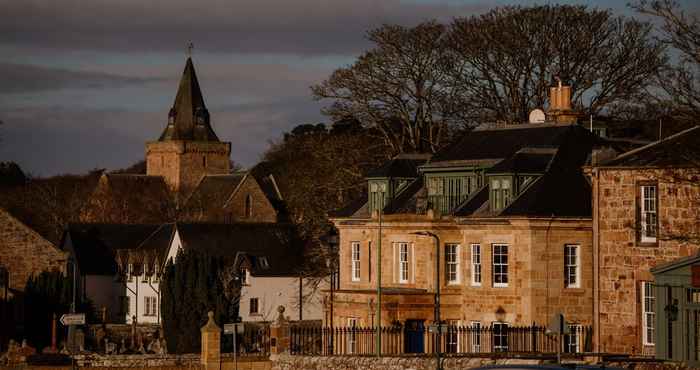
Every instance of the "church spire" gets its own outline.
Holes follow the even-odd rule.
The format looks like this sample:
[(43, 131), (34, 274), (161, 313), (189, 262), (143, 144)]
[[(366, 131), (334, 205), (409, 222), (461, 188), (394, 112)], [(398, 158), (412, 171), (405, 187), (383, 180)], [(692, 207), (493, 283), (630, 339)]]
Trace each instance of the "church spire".
[(188, 57), (175, 99), (174, 104), (169, 113), (168, 118), (168, 124), (166, 128), (158, 141), (179, 140), (208, 141), (219, 141), (210, 124), (209, 112), (206, 108), (192, 61), (191, 57)]

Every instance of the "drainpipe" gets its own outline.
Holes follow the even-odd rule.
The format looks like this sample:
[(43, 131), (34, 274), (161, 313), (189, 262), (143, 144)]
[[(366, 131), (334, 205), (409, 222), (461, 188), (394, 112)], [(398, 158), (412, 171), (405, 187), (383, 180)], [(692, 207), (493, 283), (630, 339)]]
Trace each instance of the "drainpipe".
[(600, 339), (600, 294), (599, 290), (600, 282), (599, 278), (600, 266), (600, 239), (599, 220), (600, 216), (599, 212), (600, 184), (600, 174), (599, 169), (595, 168), (592, 171), (593, 194), (594, 196), (592, 219), (593, 217), (593, 269), (592, 273), (593, 279), (593, 326), (593, 351), (597, 353), (601, 352)]

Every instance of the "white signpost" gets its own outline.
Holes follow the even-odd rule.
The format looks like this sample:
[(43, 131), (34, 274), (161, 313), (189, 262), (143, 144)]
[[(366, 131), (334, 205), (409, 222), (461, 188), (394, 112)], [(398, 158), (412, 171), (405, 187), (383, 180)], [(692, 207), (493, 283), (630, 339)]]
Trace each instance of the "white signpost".
[(244, 334), (245, 327), (243, 323), (231, 323), (227, 324), (224, 324), (224, 335), (233, 335), (233, 344), (234, 362), (235, 370), (237, 370), (237, 353), (236, 340), (237, 334)]
[(85, 323), (85, 314), (83, 313), (72, 313), (68, 314), (63, 314), (60, 319), (60, 323), (65, 326), (76, 325), (84, 325)]

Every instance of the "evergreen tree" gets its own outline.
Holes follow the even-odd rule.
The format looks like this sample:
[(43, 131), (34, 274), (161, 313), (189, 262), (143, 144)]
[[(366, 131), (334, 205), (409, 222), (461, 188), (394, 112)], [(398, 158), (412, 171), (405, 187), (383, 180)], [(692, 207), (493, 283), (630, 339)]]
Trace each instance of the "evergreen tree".
[[(164, 331), (169, 353), (195, 353), (200, 351), (200, 328), (206, 323), (208, 311), (213, 311), (218, 325), (231, 322), (237, 317), (238, 309), (235, 303), (225, 298), (224, 286), (219, 277), (226, 264), (225, 258), (212, 256), (189, 250), (179, 252), (176, 258), (176, 263), (169, 262), (165, 269), (165, 275), (160, 285), (162, 302), (161, 309)], [(229, 338), (223, 338), (225, 347)]]

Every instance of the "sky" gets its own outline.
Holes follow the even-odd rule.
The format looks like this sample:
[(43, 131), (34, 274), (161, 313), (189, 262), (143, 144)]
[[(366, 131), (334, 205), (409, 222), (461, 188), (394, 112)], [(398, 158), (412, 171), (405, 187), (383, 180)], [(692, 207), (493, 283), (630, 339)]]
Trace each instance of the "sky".
[[(0, 161), (15, 161), (27, 172), (37, 177), (66, 173), (83, 173), (96, 168), (117, 169), (126, 167), (144, 158), (145, 142), (157, 139), (166, 124), (186, 58), (186, 45), (193, 42), (192, 56), (214, 129), (221, 140), (232, 142), (232, 161), (249, 167), (258, 162), (269, 144), (298, 124), (328, 122), (319, 110), (329, 101), (313, 101), (309, 87), (322, 81), (335, 69), (349, 65), (365, 50), (371, 46), (365, 38), (366, 31), (386, 23), (410, 26), (431, 19), (447, 22), (454, 17), (478, 14), (498, 5), (532, 5), (535, 1), (422, 0), (91, 0), (0, 0), (0, 134)], [(625, 0), (604, 1), (560, 1), (567, 4), (580, 3), (629, 15)]]

